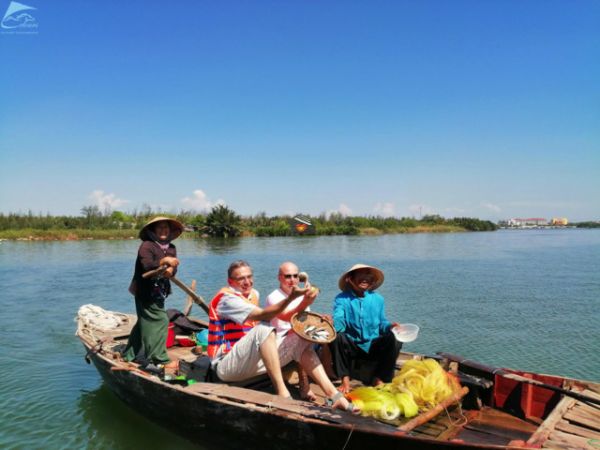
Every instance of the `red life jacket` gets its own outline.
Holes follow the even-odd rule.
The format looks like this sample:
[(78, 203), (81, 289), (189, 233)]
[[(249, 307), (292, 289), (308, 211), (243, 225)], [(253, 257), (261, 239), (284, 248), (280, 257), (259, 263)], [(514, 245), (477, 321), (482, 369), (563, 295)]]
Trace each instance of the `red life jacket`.
[(258, 298), (253, 290), (249, 298), (245, 298), (242, 294), (230, 287), (223, 287), (211, 301), (209, 305), (209, 325), (208, 346), (207, 350), (208, 354), (211, 359), (215, 357), (220, 349), (222, 349), (222, 354), (228, 353), (236, 342), (242, 338), (256, 325), (255, 321), (248, 320), (241, 325), (229, 319), (220, 319), (217, 313), (217, 308), (220, 301), (224, 295), (233, 295), (258, 307)]

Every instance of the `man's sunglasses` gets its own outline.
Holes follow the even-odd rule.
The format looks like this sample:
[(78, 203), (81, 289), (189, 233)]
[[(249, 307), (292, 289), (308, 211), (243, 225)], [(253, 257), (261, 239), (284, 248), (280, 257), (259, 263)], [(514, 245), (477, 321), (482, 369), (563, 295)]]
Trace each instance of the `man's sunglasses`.
[(298, 273), (294, 274), (282, 274), (285, 279), (292, 279), (292, 278), (296, 279), (300, 276), (299, 275)]

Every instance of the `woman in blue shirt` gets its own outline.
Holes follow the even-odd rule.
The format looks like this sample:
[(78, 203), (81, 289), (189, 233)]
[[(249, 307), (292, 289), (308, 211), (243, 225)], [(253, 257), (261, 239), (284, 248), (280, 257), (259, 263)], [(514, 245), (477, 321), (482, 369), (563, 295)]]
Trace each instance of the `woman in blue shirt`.
[(384, 282), (384, 275), (382, 271), (374, 267), (361, 264), (356, 264), (340, 277), (339, 286), (342, 292), (335, 297), (333, 319), (337, 335), (336, 339), (330, 345), (334, 369), (338, 377), (343, 380), (339, 390), (344, 393), (350, 392), (350, 371), (353, 359), (373, 360), (375, 367), (372, 381), (373, 385), (390, 382), (394, 374), (396, 360), (402, 344), (396, 340), (390, 329), (397, 323), (390, 323), (385, 316), (383, 296), (374, 291)]

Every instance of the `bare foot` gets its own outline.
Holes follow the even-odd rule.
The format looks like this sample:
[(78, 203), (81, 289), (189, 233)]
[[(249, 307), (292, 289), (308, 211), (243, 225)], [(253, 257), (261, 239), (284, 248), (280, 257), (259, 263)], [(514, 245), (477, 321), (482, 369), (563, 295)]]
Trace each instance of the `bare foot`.
[(331, 405), (332, 409), (337, 409), (351, 412), (355, 414), (360, 412), (360, 410), (356, 408), (353, 404), (348, 401), (341, 392), (337, 392), (330, 400), (332, 403)]
[(372, 385), (374, 386), (378, 386), (384, 384), (384, 383), (380, 378), (376, 377), (373, 380)]
[(176, 375), (178, 374), (179, 366), (179, 360), (173, 360), (168, 363), (164, 364), (164, 369), (165, 373), (172, 375)]
[(344, 394), (346, 394), (350, 392), (351, 391), (350, 380), (349, 376), (346, 376), (342, 377), (342, 382), (340, 386), (338, 387), (338, 391)]
[(286, 389), (279, 392), (277, 392), (277, 395), (287, 399), (291, 399), (292, 398), (290, 392)]

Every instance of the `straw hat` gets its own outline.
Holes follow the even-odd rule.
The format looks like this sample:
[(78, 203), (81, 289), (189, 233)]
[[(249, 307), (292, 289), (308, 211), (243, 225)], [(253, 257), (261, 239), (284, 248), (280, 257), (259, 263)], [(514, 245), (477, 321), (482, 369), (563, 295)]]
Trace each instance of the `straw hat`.
[(170, 229), (170, 233), (169, 240), (173, 240), (180, 236), (183, 231), (183, 225), (178, 221), (174, 219), (167, 217), (159, 216), (150, 220), (140, 231), (139, 235), (140, 239), (145, 239), (149, 238), (147, 232), (152, 226), (158, 222), (164, 221), (168, 222)]
[(375, 290), (382, 284), (384, 280), (384, 276), (383, 272), (379, 269), (375, 267), (363, 264), (356, 264), (353, 266), (340, 277), (338, 284), (339, 288), (343, 291), (347, 290), (348, 286), (346, 282), (346, 277), (351, 274), (351, 272), (361, 269), (368, 269), (373, 275), (375, 279), (371, 288), (371, 290)]

